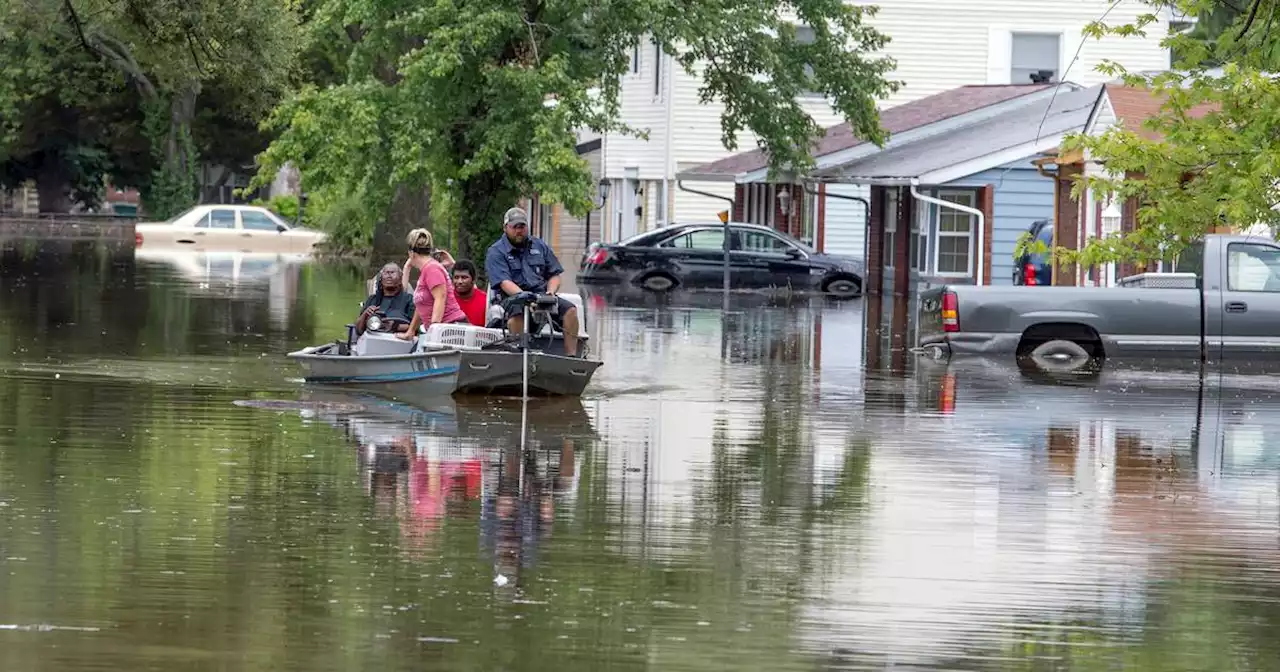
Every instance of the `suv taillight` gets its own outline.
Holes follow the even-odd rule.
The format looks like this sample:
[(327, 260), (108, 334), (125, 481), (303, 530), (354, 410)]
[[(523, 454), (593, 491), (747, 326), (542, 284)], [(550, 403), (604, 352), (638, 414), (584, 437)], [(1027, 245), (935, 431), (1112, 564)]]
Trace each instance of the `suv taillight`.
[(1026, 263), (1023, 268), (1024, 276), (1024, 284), (1028, 286), (1033, 286), (1037, 284), (1037, 274), (1035, 265), (1031, 263)]
[(609, 258), (609, 254), (607, 250), (603, 248), (598, 248), (589, 255), (586, 263), (593, 265), (601, 265)]
[(942, 308), (941, 313), (944, 332), (951, 333), (959, 331), (958, 314), (958, 298), (954, 292), (946, 291), (942, 297)]

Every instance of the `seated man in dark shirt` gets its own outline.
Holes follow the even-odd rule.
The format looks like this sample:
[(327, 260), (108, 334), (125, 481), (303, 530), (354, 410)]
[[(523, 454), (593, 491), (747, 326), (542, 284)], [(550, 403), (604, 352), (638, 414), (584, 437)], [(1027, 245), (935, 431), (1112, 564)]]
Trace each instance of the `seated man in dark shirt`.
[[(523, 304), (512, 299), (523, 293), (557, 294), (563, 269), (549, 245), (540, 239), (528, 236), (528, 217), (524, 210), (512, 207), (504, 214), (504, 235), (488, 248), (485, 261), (486, 273), (491, 288), (500, 290), (505, 297), (503, 306), (509, 332), (520, 334), (523, 330)], [(576, 357), (579, 326), (576, 306), (564, 298), (557, 297), (557, 308), (551, 319), (555, 327), (563, 333), (565, 354)]]
[(403, 324), (398, 323), (394, 325), (395, 332), (403, 332), (407, 330), (415, 312), (412, 292), (406, 291), (402, 281), (402, 270), (396, 263), (388, 263), (381, 268), (375, 292), (367, 298), (362, 307), (362, 311), (355, 325), (357, 334), (363, 334), (369, 317), (376, 314), (384, 318), (404, 320)]

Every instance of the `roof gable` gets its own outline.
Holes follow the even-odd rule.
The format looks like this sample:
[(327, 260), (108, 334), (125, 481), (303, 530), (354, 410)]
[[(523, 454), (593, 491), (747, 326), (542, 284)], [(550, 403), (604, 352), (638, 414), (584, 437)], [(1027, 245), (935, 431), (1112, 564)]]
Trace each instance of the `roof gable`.
[[(887, 109), (880, 112), (881, 125), (891, 134), (900, 133), (926, 126), (1048, 89), (1053, 84), (1024, 84), (1020, 85), (973, 85), (956, 88)], [(686, 171), (691, 174), (734, 176), (763, 169), (768, 166), (768, 159), (761, 148), (730, 156)], [(815, 158), (867, 144), (866, 140), (855, 135), (850, 124), (845, 123), (825, 129), (825, 134), (814, 143), (811, 153)]]
[[(1158, 115), (1167, 98), (1164, 94), (1146, 88), (1113, 83), (1105, 85), (1105, 91), (1117, 120), (1127, 130), (1149, 140), (1159, 140), (1163, 138), (1162, 133), (1146, 128), (1144, 122), (1148, 119)], [(1187, 114), (1192, 118), (1200, 118), (1220, 107), (1215, 103), (1203, 103), (1190, 109)]]

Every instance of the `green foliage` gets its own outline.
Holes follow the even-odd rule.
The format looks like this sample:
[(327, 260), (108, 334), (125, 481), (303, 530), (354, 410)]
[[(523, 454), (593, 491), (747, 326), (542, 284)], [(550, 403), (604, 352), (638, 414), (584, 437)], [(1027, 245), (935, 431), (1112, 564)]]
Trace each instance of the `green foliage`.
[[(1148, 75), (1130, 74), (1116, 63), (1104, 63), (1099, 69), (1123, 79), (1126, 85), (1145, 87), (1164, 99), (1160, 114), (1143, 124), (1150, 133), (1136, 133), (1118, 124), (1097, 137), (1076, 135), (1064, 141), (1064, 150), (1083, 148), (1110, 173), (1081, 180), (1074, 186), (1077, 196), (1088, 186), (1102, 197), (1137, 203), (1135, 232), (1095, 240), (1078, 253), (1056, 249), (1057, 258), (1087, 264), (1172, 258), (1201, 239), (1212, 226), (1280, 225), (1280, 214), (1274, 209), (1280, 198), (1280, 80), (1268, 75), (1280, 66), (1271, 31), (1280, 9), (1280, 0), (1253, 0), (1243, 12), (1230, 11), (1233, 6), (1219, 0), (1145, 0), (1154, 10), (1131, 24), (1116, 26), (1094, 24), (1086, 31), (1094, 35), (1139, 35), (1156, 19), (1154, 11), (1171, 3), (1190, 15), (1234, 16), (1230, 25), (1208, 40), (1208, 32), (1172, 34), (1162, 41), (1179, 55), (1174, 71)], [(1207, 64), (1222, 63), (1219, 70), (1208, 69)]]
[[(884, 137), (874, 104), (899, 86), (885, 79), (894, 62), (874, 55), (888, 40), (862, 21), (876, 10), (835, 0), (795, 0), (781, 5), (770, 0), (606, 0), (602, 2), (473, 3), (456, 0), (315, 0), (307, 30), (309, 39), (336, 46), (304, 48), (308, 54), (350, 54), (343, 83), (305, 88), (268, 118), (266, 128), (281, 135), (261, 157), (257, 184), (265, 184), (283, 163), (292, 161), (302, 169), (310, 192), (362, 193), (369, 214), (361, 219), (374, 223), (390, 215), (397, 189), (432, 192), (432, 224), (440, 231), (457, 231), (460, 251), (486, 244), (496, 233), (501, 212), (522, 196), (535, 194), (581, 215), (590, 207), (593, 188), (586, 162), (575, 151), (577, 129), (645, 135), (646, 129), (629, 128), (619, 122), (619, 93), (634, 45), (651, 39), (685, 69), (702, 77), (701, 99), (724, 101), (723, 141), (733, 149), (742, 130), (753, 131), (776, 169), (811, 166), (810, 145), (821, 129), (796, 100), (804, 91), (820, 91), (853, 124), (854, 132), (879, 144)], [(790, 15), (815, 28), (815, 42), (797, 41)]]
[(80, 198), (95, 198), (108, 176), (117, 186), (141, 188), (150, 205), (166, 211), (194, 201), (198, 156), (239, 169), (267, 144), (257, 128), (260, 118), (283, 97), (297, 56), (297, 12), (290, 0), (194, 0), (177, 4), (165, 0), (26, 0), (0, 8), (0, 177), (6, 184), (33, 178), (50, 187), (47, 196), (74, 189)]

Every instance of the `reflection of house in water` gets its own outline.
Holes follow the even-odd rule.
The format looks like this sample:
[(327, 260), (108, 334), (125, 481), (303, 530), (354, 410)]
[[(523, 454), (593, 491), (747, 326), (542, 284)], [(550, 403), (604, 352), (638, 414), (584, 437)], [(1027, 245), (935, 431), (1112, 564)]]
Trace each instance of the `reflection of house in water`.
[[(787, 489), (787, 497), (813, 497), (814, 484), (829, 479), (843, 461), (851, 433), (850, 418), (860, 386), (861, 316), (858, 303), (801, 298), (778, 302), (734, 296), (728, 313), (720, 309), (721, 296), (713, 296), (712, 307), (687, 308), (676, 296), (665, 309), (629, 308), (629, 302), (618, 300), (595, 326), (596, 347), (608, 354), (610, 364), (597, 374), (596, 383), (607, 395), (607, 412), (599, 420), (607, 460), (594, 459), (593, 468), (606, 470), (611, 514), (624, 520), (618, 527), (628, 551), (644, 555), (687, 552), (679, 547), (655, 542), (672, 529), (695, 523), (706, 510), (703, 500), (729, 479), (746, 511), (762, 498), (761, 469), (749, 463), (748, 454), (795, 450), (805, 487)], [(832, 410), (815, 415), (815, 408)]]
[[(1280, 547), (1276, 535), (1279, 506), (1274, 476), (1280, 441), (1261, 446), (1252, 440), (1275, 423), (1277, 404), (1238, 401), (1228, 382), (1216, 380), (1200, 391), (1197, 374), (1127, 372), (1114, 368), (1094, 379), (1055, 380), (984, 362), (954, 362), (920, 369), (917, 382), (925, 393), (902, 390), (901, 397), (918, 404), (914, 410), (882, 408), (865, 423), (875, 443), (870, 462), (871, 502), (859, 528), (832, 531), (837, 554), (809, 586), (810, 604), (802, 618), (809, 649), (836, 654), (843, 664), (941, 666), (965, 653), (1006, 646), (1019, 623), (1040, 623), (1042, 628), (1023, 637), (1046, 637), (1045, 628), (1087, 625), (1115, 633), (1147, 625), (1150, 582), (1176, 574), (1179, 560), (1189, 554), (1226, 556), (1223, 564), (1273, 564)], [(926, 406), (945, 375), (952, 376), (951, 413), (932, 413)]]

